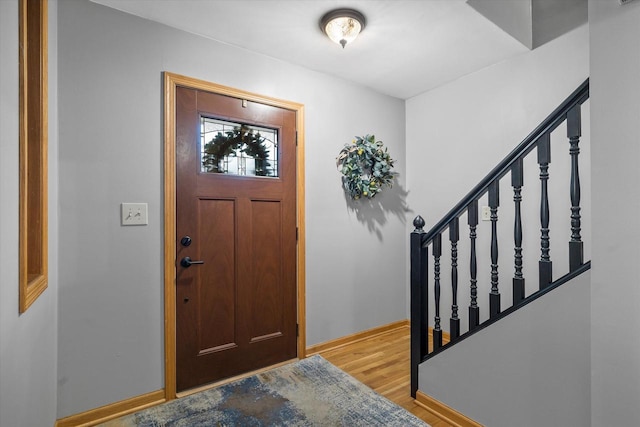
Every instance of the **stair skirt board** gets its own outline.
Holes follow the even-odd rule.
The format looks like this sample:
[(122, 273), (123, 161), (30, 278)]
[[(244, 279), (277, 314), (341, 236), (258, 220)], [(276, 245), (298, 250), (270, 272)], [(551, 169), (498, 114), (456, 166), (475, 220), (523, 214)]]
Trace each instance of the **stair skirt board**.
[(483, 425), (458, 412), (454, 409), (439, 401), (429, 396), (418, 390), (416, 394), (415, 403), (422, 407), (435, 416), (450, 424), (452, 427), (483, 427)]

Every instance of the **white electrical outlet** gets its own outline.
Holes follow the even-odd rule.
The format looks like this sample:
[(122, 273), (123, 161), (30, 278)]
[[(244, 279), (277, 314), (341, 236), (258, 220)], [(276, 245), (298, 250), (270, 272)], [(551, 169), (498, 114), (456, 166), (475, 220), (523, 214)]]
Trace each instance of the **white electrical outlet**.
[(490, 211), (490, 207), (488, 206), (482, 206), (481, 217), (482, 221), (490, 221), (491, 212)]
[(121, 203), (121, 225), (125, 226), (132, 225), (148, 225), (148, 207), (147, 203)]

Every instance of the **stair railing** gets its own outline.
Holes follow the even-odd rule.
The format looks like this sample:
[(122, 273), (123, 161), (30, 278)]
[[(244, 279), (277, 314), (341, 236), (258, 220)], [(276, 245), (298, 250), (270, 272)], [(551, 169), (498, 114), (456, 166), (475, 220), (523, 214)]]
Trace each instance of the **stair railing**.
[[(590, 268), (590, 262), (585, 263), (581, 230), (579, 161), (581, 129), (581, 106), (589, 97), (589, 79), (587, 79), (433, 227), (428, 232), (424, 232), (425, 220), (419, 215), (412, 221), (415, 229), (410, 235), (411, 327), (411, 395), (415, 398), (418, 387), (418, 365), (465, 338), (545, 294), (549, 291)], [(571, 203), (569, 254), (569, 273), (553, 283), (550, 251), (549, 222), (550, 217), (548, 183), (551, 158), (551, 132), (565, 121), (571, 161), (569, 194)], [(540, 233), (539, 290), (526, 297), (523, 273), (522, 239), (523, 231), (521, 208), (523, 180), (523, 159), (536, 148), (537, 160), (540, 171)], [(514, 245), (513, 304), (509, 309), (501, 311), (498, 264), (498, 235), (499, 181), (510, 172), (515, 214), (514, 227)], [(477, 299), (477, 271), (476, 228), (479, 222), (478, 200), (487, 194), (491, 221), (489, 317), (485, 322), (480, 323), (480, 310)], [(461, 335), (458, 301), (458, 244), (460, 237), (460, 219), (465, 213), (469, 229), (470, 249), (469, 269), (470, 279), (469, 291), (470, 296), (468, 331)], [(440, 259), (442, 255), (442, 237), (447, 229), (451, 250), (451, 315), (449, 321), (449, 342), (444, 344), (440, 313)], [(435, 311), (432, 334), (433, 344), (430, 350), (428, 343), (428, 272), (428, 249), (430, 245), (434, 259), (433, 292)]]

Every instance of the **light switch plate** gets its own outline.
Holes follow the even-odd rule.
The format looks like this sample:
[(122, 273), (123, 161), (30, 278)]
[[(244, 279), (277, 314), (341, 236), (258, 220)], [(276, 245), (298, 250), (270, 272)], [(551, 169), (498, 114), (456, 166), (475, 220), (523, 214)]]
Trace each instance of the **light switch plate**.
[(125, 226), (134, 225), (148, 225), (148, 203), (121, 203), (121, 225)]
[(490, 216), (491, 214), (490, 207), (488, 206), (482, 206), (481, 215), (482, 222), (483, 221), (488, 221), (492, 218)]

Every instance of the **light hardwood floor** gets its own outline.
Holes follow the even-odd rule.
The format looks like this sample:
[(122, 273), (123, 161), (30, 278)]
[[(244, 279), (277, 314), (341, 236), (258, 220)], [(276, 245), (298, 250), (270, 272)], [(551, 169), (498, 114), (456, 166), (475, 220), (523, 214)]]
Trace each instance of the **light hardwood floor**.
[(408, 326), (333, 349), (319, 352), (324, 358), (382, 395), (406, 409), (429, 424), (433, 427), (451, 427), (451, 425), (438, 418), (419, 405), (415, 404), (410, 395), (410, 330)]

